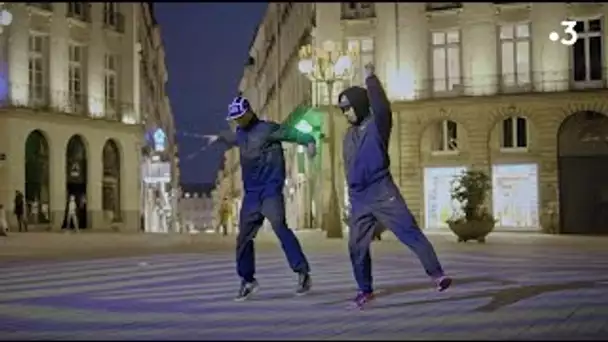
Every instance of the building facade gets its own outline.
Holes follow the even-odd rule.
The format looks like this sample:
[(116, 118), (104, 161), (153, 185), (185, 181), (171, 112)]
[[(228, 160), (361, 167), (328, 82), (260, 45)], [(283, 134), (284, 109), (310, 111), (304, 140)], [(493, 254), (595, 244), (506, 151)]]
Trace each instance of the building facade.
[(181, 220), (181, 224), (185, 231), (192, 232), (215, 232), (215, 226), (213, 225), (214, 207), (212, 196), (209, 187), (205, 184), (181, 184), (181, 195), (178, 206)]
[[(493, 188), (489, 205), (497, 218), (497, 229), (505, 230), (592, 234), (605, 233), (608, 226), (608, 182), (605, 176), (608, 165), (607, 83), (608, 43), (605, 27), (608, 6), (600, 3), (317, 3), (310, 5), (316, 19), (311, 41), (317, 46), (328, 40), (339, 42), (344, 49), (355, 50), (359, 56), (353, 63), (355, 74), (351, 84), (362, 84), (363, 66), (368, 62), (375, 62), (378, 75), (385, 85), (393, 107), (394, 123), (390, 146), (392, 173), (411, 209), (422, 226), (428, 229), (446, 229), (445, 221), (456, 209), (449, 197), (451, 179), (461, 170), (471, 168), (484, 170), (492, 177)], [(333, 113), (327, 91), (316, 86), (312, 93), (325, 112)], [(270, 97), (276, 90), (258, 81), (259, 98)], [(335, 140), (339, 152), (346, 123), (339, 119)], [(344, 181), (342, 161), (337, 157), (336, 172), (340, 188)], [(322, 167), (323, 184), (327, 184), (329, 168), (325, 157)], [(339, 189), (341, 203), (349, 202), (345, 193)], [(281, 112), (289, 112), (286, 102), (281, 102)], [(282, 91), (306, 94), (292, 87)], [(332, 101), (345, 84), (335, 88)], [(266, 62), (256, 58), (255, 64), (272, 63), (272, 58)], [(279, 84), (275, 89), (289, 88), (288, 83)]]
[[(80, 228), (136, 230), (141, 226), (141, 176), (142, 148), (145, 144), (143, 124), (149, 116), (148, 109), (141, 107), (143, 103), (160, 103), (166, 100), (164, 96), (150, 97), (141, 93), (140, 65), (145, 57), (138, 53), (142, 45), (140, 29), (143, 16), (150, 15), (151, 9), (139, 4), (91, 3), (12, 3), (6, 5), (13, 16), (12, 25), (5, 27), (0, 37), (0, 57), (2, 61), (0, 125), (0, 153), (4, 156), (0, 162), (0, 202), (12, 210), (15, 191), (20, 191), (25, 195), (29, 225), (40, 225), (49, 229), (59, 229), (63, 224), (67, 201), (70, 195), (75, 196), (83, 214), (80, 220)], [(171, 115), (167, 103), (163, 115)]]
[(178, 152), (175, 137), (175, 125), (168, 96), (166, 90), (169, 78), (165, 60), (165, 49), (162, 41), (161, 30), (154, 16), (154, 8), (152, 3), (139, 3), (141, 16), (138, 28), (139, 42), (138, 49), (140, 61), (139, 65), (140, 93), (140, 98), (150, 100), (140, 102), (141, 112), (146, 114), (141, 118), (145, 136), (142, 152), (142, 191), (143, 231), (148, 232), (166, 233), (180, 231), (179, 220), (179, 164)]

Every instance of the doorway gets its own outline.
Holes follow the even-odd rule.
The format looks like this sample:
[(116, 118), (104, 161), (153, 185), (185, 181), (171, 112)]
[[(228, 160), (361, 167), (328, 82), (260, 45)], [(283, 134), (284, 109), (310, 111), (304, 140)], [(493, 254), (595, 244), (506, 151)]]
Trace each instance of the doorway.
[(608, 117), (600, 113), (592, 111), (582, 111), (572, 115), (563, 122), (558, 133), (558, 171), (560, 210), (560, 233), (568, 234), (608, 235)]
[[(77, 207), (78, 224), (80, 229), (86, 229), (88, 226), (87, 201), (88, 165), (87, 155), (85, 145), (82, 137), (78, 135), (74, 135), (69, 139), (66, 151), (66, 199), (65, 214), (64, 216), (67, 220), (67, 210), (70, 197), (74, 196)], [(65, 227), (69, 227), (69, 222), (64, 222)]]

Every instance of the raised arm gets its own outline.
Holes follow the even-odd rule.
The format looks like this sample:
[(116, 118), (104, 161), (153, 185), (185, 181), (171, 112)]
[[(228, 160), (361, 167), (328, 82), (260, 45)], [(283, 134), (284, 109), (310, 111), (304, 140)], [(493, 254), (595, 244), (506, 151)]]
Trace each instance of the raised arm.
[(270, 139), (276, 141), (294, 143), (301, 145), (308, 145), (315, 142), (315, 138), (311, 135), (306, 133), (301, 132), (295, 128), (285, 125), (274, 124), (274, 131), (270, 134)]
[(387, 144), (389, 139), (392, 128), (392, 115), (390, 103), (380, 81), (373, 72), (373, 66), (368, 66), (368, 75), (366, 78), (366, 86), (370, 103), (378, 130), (381, 135), (386, 138)]

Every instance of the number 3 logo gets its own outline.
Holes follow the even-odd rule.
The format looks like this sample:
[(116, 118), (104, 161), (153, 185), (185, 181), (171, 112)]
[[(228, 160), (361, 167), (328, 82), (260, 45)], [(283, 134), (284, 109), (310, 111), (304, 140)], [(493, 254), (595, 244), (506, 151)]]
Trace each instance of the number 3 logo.
[(561, 43), (567, 46), (571, 46), (574, 45), (578, 38), (578, 34), (577, 33), (574, 29), (576, 25), (576, 21), (562, 21), (560, 25), (565, 26), (564, 32), (569, 35), (569, 39), (562, 38)]

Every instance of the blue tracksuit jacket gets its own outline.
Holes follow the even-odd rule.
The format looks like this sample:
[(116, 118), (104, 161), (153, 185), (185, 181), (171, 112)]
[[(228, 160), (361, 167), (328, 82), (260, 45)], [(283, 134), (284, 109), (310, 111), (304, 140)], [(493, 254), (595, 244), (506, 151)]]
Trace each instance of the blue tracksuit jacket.
[(245, 192), (254, 192), (269, 195), (281, 194), (286, 176), (284, 155), (281, 142), (290, 142), (305, 145), (315, 141), (315, 138), (311, 135), (303, 133), (291, 127), (277, 124), (277, 123), (255, 118), (247, 128), (237, 128), (236, 133), (231, 131), (222, 133), (220, 138), (230, 147), (239, 146), (242, 174), (242, 179)]
[(231, 147), (238, 146), (240, 151), (240, 160), (245, 193), (239, 217), (239, 233), (237, 237), (236, 255), (237, 263), (237, 273), (245, 282), (253, 282), (255, 272), (255, 262), (253, 241), (265, 217), (270, 222), (273, 229), (280, 241), (292, 270), (297, 273), (307, 273), (310, 269), (308, 262), (295, 235), (287, 226), (285, 216), (285, 208), (283, 196), (283, 188), (286, 176), (284, 155), (281, 142), (291, 142), (305, 145), (315, 141), (314, 137), (300, 132), (292, 127), (280, 125), (276, 123), (260, 120), (256, 116), (246, 128), (238, 128), (236, 134), (231, 132), (222, 134), (222, 140)]
[[(345, 135), (343, 143), (343, 155), (346, 178), (351, 198), (360, 196), (368, 187), (390, 175), (389, 169), (390, 163), (388, 152), (388, 147), (392, 126), (392, 115), (389, 102), (377, 77), (373, 76), (366, 78), (367, 91), (357, 87), (349, 88), (341, 94), (347, 97), (352, 105), (359, 120), (357, 124), (350, 127)], [(371, 105), (371, 113), (369, 109)]]

